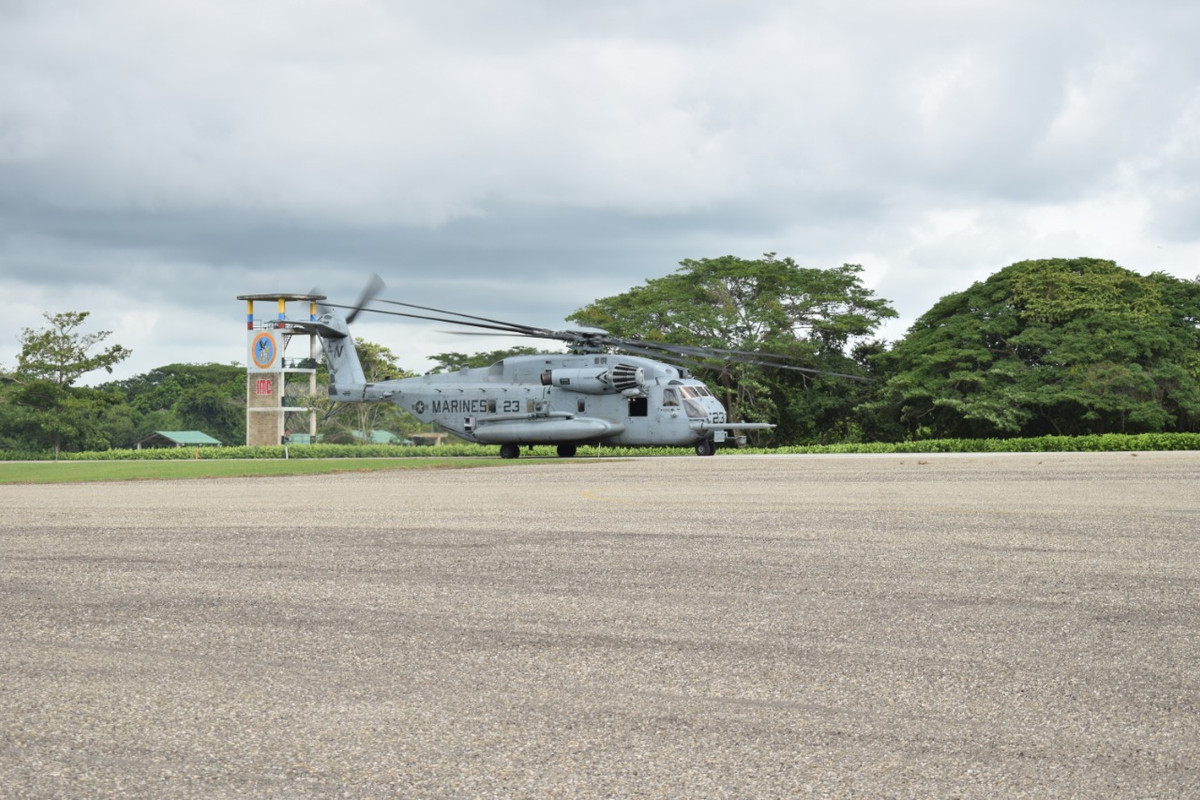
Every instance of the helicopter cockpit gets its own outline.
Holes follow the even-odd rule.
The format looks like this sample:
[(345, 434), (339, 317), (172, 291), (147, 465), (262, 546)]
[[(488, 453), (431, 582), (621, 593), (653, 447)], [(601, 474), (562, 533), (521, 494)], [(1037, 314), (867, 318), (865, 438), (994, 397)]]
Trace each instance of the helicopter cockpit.
[(663, 389), (663, 407), (682, 407), (687, 417), (691, 419), (710, 419), (719, 403), (704, 384), (684, 384), (674, 382)]

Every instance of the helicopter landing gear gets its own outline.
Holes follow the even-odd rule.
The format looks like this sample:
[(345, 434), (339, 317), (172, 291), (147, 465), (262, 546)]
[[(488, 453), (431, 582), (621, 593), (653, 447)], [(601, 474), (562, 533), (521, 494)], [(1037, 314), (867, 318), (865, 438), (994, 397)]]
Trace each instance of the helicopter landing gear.
[(557, 446), (557, 456), (564, 458), (570, 458), (575, 456), (577, 452), (577, 446), (569, 444), (561, 444)]
[(519, 445), (512, 443), (506, 443), (501, 445), (500, 450), (500, 457), (503, 459), (515, 459), (519, 457), (520, 453), (520, 449)]
[(713, 456), (716, 450), (716, 445), (712, 439), (704, 439), (696, 444), (695, 449), (696, 454), (700, 456)]

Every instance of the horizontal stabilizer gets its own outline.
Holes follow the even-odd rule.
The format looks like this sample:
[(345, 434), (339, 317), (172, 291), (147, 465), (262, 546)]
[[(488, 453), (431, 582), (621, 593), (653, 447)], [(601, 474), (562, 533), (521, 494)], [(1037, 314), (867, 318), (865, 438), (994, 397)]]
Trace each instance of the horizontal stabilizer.
[(292, 321), (290, 320), (286, 323), (289, 328), (305, 333), (314, 334), (326, 339), (340, 339), (347, 337), (347, 332), (338, 329), (325, 323), (317, 321)]

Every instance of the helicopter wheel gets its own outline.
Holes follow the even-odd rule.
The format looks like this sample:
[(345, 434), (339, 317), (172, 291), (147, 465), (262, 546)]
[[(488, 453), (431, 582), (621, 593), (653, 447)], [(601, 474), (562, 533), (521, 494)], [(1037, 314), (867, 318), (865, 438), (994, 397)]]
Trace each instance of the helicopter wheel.
[(714, 455), (716, 448), (715, 444), (712, 439), (704, 439), (697, 443), (695, 449), (696, 454), (700, 456), (709, 456)]
[(501, 444), (500, 451), (500, 457), (503, 459), (515, 459), (519, 457), (520, 453), (520, 449), (519, 445), (511, 443)]
[(557, 446), (557, 456), (564, 458), (570, 458), (575, 456), (577, 452), (577, 445), (561, 444)]

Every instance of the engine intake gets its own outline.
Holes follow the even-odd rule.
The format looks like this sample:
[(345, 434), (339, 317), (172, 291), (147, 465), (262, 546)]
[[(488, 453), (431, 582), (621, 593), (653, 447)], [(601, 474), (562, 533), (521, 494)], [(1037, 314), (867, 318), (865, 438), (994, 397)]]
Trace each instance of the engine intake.
[(645, 380), (644, 369), (629, 364), (619, 363), (610, 369), (610, 378), (615, 389), (619, 392), (625, 392), (629, 390), (642, 390)]
[(629, 364), (619, 363), (610, 368), (587, 368), (546, 370), (541, 377), (541, 384), (584, 394), (613, 394), (641, 392), (645, 382), (644, 369)]

